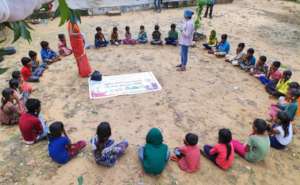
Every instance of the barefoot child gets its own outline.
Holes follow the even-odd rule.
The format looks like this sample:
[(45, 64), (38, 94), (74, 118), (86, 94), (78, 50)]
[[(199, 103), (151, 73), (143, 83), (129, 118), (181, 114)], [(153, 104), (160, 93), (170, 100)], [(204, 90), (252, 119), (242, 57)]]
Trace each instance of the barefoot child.
[(113, 30), (111, 36), (111, 41), (110, 41), (112, 45), (119, 46), (121, 44), (121, 40), (119, 40), (118, 32), (118, 28), (117, 27), (113, 27)]
[(135, 45), (136, 44), (136, 40), (132, 39), (132, 36), (130, 32), (130, 28), (131, 27), (127, 26), (125, 28), (125, 39), (123, 40), (123, 44), (128, 45)]
[(206, 145), (204, 146), (204, 150), (200, 152), (205, 156), (205, 157), (212, 161), (219, 167), (224, 170), (225, 170), (229, 169), (232, 165), (234, 160), (234, 150), (233, 146), (231, 142), (232, 138), (231, 130), (223, 128), (225, 129), (219, 129), (218, 140), (218, 144), (217, 144), (214, 146)]
[(140, 27), (140, 33), (139, 31), (137, 42), (141, 44), (146, 44), (148, 42), (147, 33), (145, 32), (145, 28), (142, 24)]
[(293, 130), (291, 122), (290, 124), (290, 119), (288, 114), (287, 113), (282, 111), (277, 114), (277, 119), (275, 123), (271, 126), (269, 126), (269, 130), (271, 147), (275, 148), (280, 150), (285, 149), (288, 144), (291, 143), (293, 136)]
[(198, 137), (197, 135), (192, 133), (187, 133), (184, 140), (184, 146), (176, 148), (175, 149), (174, 151), (175, 155), (171, 157), (171, 160), (176, 161), (177, 161), (178, 165), (179, 166), (181, 170), (191, 173), (195, 172), (199, 169), (200, 163), (200, 150), (198, 146), (197, 145), (198, 141)]
[(31, 50), (28, 54), (30, 59), (31, 59), (32, 71), (33, 76), (40, 76), (38, 77), (42, 76), (43, 73), (47, 67), (47, 65), (48, 64), (44, 63), (40, 65), (40, 63), (38, 59), (37, 58), (37, 54), (36, 52)]
[(14, 93), (13, 89), (9, 88), (7, 88), (2, 91), (2, 95), (0, 113), (0, 123), (4, 125), (11, 125), (18, 124), (20, 115), (21, 115), (22, 111), (22, 107), (21, 103), (19, 99)]
[(171, 29), (168, 33), (168, 37), (166, 38), (165, 39), (166, 45), (170, 45), (177, 46), (178, 40), (178, 32), (176, 30), (176, 24), (171, 24)]
[(139, 158), (141, 161), (144, 171), (149, 174), (156, 175), (161, 174), (167, 164), (169, 157), (170, 153), (166, 144), (163, 144), (163, 137), (159, 129), (157, 128), (152, 128), (148, 133), (146, 139), (146, 144), (143, 146), (139, 148), (138, 153)]
[(244, 54), (245, 43), (239, 43), (236, 50), (236, 54), (232, 56), (228, 55), (226, 55), (226, 59), (225, 60), (226, 62), (230, 62), (232, 65), (237, 66), (239, 65), (239, 59), (240, 61), (243, 56), (244, 58), (245, 52)]
[(59, 55), (62, 56), (68, 56), (72, 54), (72, 50), (67, 47), (67, 44), (66, 39), (64, 34), (59, 34), (58, 37), (59, 41), (58, 43), (58, 47)]
[(48, 151), (49, 155), (52, 159), (54, 161), (60, 164), (65, 164), (73, 158), (86, 146), (86, 142), (84, 141), (79, 141), (73, 144), (71, 142), (65, 131), (64, 126), (62, 122), (54, 122), (50, 125), (49, 129), (50, 133), (48, 135), (48, 141), (49, 139), (48, 147)]
[(245, 159), (250, 162), (257, 162), (265, 159), (265, 158), (268, 154), (270, 150), (270, 142), (269, 137), (266, 133), (268, 127), (266, 122), (264, 120), (260, 119), (255, 119), (253, 123), (252, 128), (253, 129), (252, 133), (248, 138), (248, 139), (247, 143), (243, 144), (236, 140), (232, 140), (233, 147), (235, 152)]
[(162, 45), (163, 43), (161, 39), (161, 32), (159, 30), (159, 25), (155, 25), (154, 30), (152, 34), (152, 39), (151, 44), (154, 45)]
[(111, 128), (109, 123), (107, 122), (101, 122), (98, 126), (96, 136), (91, 139), (92, 148), (96, 163), (103, 166), (110, 167), (114, 166), (119, 158), (124, 154), (128, 146), (128, 142), (126, 140), (122, 141), (119, 143), (115, 143), (114, 140), (110, 139), (111, 133)]
[(102, 29), (101, 27), (97, 27), (96, 29), (95, 40), (95, 48), (106, 47), (108, 44), (108, 40), (107, 42), (103, 33), (102, 34)]
[(42, 41), (40, 44), (42, 49), (41, 50), (41, 56), (43, 63), (49, 64), (48, 65), (58, 61), (61, 60), (59, 56), (49, 47), (49, 43), (46, 41)]

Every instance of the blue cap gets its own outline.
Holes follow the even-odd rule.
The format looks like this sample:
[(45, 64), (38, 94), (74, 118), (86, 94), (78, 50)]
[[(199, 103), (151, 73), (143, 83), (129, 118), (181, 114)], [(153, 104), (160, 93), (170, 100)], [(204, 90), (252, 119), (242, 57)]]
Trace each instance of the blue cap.
[(184, 17), (189, 17), (190, 19), (193, 15), (195, 13), (191, 10), (188, 9), (184, 11)]

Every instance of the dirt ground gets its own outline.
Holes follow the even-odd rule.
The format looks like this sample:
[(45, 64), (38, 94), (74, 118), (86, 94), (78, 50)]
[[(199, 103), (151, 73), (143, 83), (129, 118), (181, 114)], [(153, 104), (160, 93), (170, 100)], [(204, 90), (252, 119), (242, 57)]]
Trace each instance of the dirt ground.
[[(63, 121), (72, 140), (83, 139), (87, 141), (94, 135), (98, 123), (105, 120), (111, 123), (114, 140), (127, 139), (130, 144), (126, 155), (111, 169), (95, 165), (90, 145), (77, 157), (64, 166), (57, 165), (48, 157), (46, 140), (32, 146), (27, 146), (22, 143), (18, 127), (0, 127), (0, 184), (6, 185), (11, 184), (60, 185), (77, 184), (77, 178), (82, 176), (85, 185), (103, 184), (120, 185), (174, 185), (178, 184), (192, 185), (196, 184), (215, 185), (221, 184), (282, 185), (299, 185), (300, 163), (300, 134), (296, 135), (286, 151), (272, 150), (264, 162), (251, 164), (237, 156), (232, 168), (226, 172), (220, 170), (211, 163), (202, 157), (200, 170), (194, 174), (188, 174), (180, 170), (175, 163), (170, 162), (164, 172), (158, 177), (147, 176), (143, 173), (136, 154), (138, 146), (144, 144), (147, 131), (152, 127), (162, 128), (165, 143), (171, 148), (181, 145), (185, 133), (192, 132), (199, 134), (199, 146), (209, 143), (214, 144), (217, 139), (217, 130), (225, 126), (232, 130), (234, 138), (245, 141), (251, 130), (251, 122), (256, 118), (267, 118), (267, 109), (272, 101), (257, 80), (236, 68), (206, 53), (199, 42), (197, 47), (191, 49), (188, 71), (183, 73), (177, 72), (174, 67), (179, 61), (179, 48), (166, 46), (156, 47), (148, 45), (109, 47), (97, 50), (91, 49), (87, 51), (93, 69), (100, 70), (105, 76), (148, 71), (152, 71), (164, 88), (159, 92), (154, 93), (115, 97), (101, 100), (89, 100), (87, 79), (79, 79), (73, 56), (65, 57), (61, 62), (51, 65), (39, 84), (33, 84), (37, 89), (32, 96), (42, 100), (42, 111), (50, 122), (56, 120)], [(235, 0), (233, 4), (215, 6), (215, 15), (212, 20), (204, 19), (202, 31), (208, 34), (211, 29), (216, 29), (218, 34), (228, 33), (233, 53), (238, 42), (246, 42), (247, 47), (255, 47), (257, 57), (263, 54), (267, 56), (269, 62), (276, 60), (282, 61), (286, 68), (291, 68), (294, 73), (293, 79), (300, 82), (300, 4), (290, 2), (274, 0)], [(124, 27), (130, 24), (133, 35), (137, 35), (139, 25), (144, 24), (149, 36), (155, 23), (159, 23), (164, 36), (172, 22), (179, 23), (182, 19), (183, 9), (169, 9), (159, 14), (149, 11), (126, 13), (121, 16), (114, 17), (100, 16), (83, 18), (81, 28), (92, 44), (95, 26), (101, 26), (108, 39), (112, 26), (119, 26), (120, 36), (124, 36)], [(42, 39), (50, 41), (52, 48), (57, 49), (57, 33), (66, 33), (65, 27), (58, 27), (58, 20), (45, 24), (34, 26), (33, 41), (30, 45), (24, 41), (19, 41), (14, 45), (18, 50), (17, 54), (6, 59), (0, 66), (11, 68), (0, 77), (2, 89), (6, 87), (11, 71), (21, 68), (19, 59), (31, 49), (40, 51), (39, 43)], [(299, 118), (295, 121), (300, 124)]]

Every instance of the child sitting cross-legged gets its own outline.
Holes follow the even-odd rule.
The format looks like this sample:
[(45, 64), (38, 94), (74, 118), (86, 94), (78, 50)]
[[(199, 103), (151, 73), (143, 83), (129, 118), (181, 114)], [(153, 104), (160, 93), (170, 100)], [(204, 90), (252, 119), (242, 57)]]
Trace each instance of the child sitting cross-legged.
[(171, 29), (168, 33), (168, 37), (166, 38), (165, 39), (166, 44), (168, 45), (172, 45), (177, 46), (178, 40), (178, 32), (176, 30), (176, 24), (171, 24)]
[(203, 152), (201, 149), (201, 153), (207, 158), (212, 161), (219, 167), (224, 170), (225, 170), (229, 169), (232, 165), (234, 160), (234, 148), (231, 142), (232, 138), (231, 130), (223, 128), (225, 129), (219, 129), (218, 140), (218, 144), (217, 144), (214, 146), (206, 145), (205, 144)]
[(123, 40), (123, 44), (128, 45), (135, 45), (136, 44), (136, 40), (132, 38), (132, 36), (130, 32), (130, 28), (131, 27), (127, 26), (125, 28), (125, 39)]
[(286, 146), (292, 142), (293, 134), (293, 130), (291, 122), (290, 124), (290, 119), (288, 114), (286, 112), (282, 111), (277, 114), (277, 118), (274, 124), (273, 125), (269, 125), (269, 131), (271, 147), (281, 150), (286, 148)]
[(84, 141), (79, 141), (73, 144), (72, 145), (71, 141), (67, 135), (66, 130), (65, 132), (64, 126), (62, 122), (54, 122), (50, 125), (49, 129), (48, 140), (49, 140), (48, 149), (49, 156), (53, 159), (52, 160), (60, 164), (65, 164), (73, 158), (86, 146), (86, 142)]
[(279, 80), (277, 84), (273, 83), (270, 83), (265, 87), (267, 92), (271, 95), (275, 97), (285, 96), (286, 95), (288, 91), (289, 83), (291, 83), (291, 79), (292, 73), (290, 70), (285, 70), (287, 71), (284, 71), (282, 76), (280, 80)]
[(42, 49), (41, 50), (41, 56), (43, 63), (46, 63), (48, 65), (58, 61), (62, 59), (57, 55), (57, 53), (56, 52), (52, 50), (49, 46), (49, 43), (46, 41), (42, 41), (40, 44)]
[(274, 61), (271, 65), (268, 70), (268, 73), (266, 75), (262, 74), (258, 77), (261, 83), (265, 85), (268, 85), (269, 83), (273, 83), (271, 84), (276, 85), (280, 79), (282, 75), (279, 69), (281, 65), (282, 64), (278, 61)]
[(218, 57), (224, 57), (229, 53), (230, 49), (230, 45), (227, 39), (228, 38), (227, 34), (223, 34), (221, 37), (221, 41), (217, 44), (215, 50), (208, 53), (212, 53), (214, 54)]
[(260, 56), (258, 61), (257, 61), (255, 66), (250, 69), (250, 74), (258, 78), (262, 75), (265, 75), (263, 76), (267, 75), (268, 71), (268, 65), (266, 64), (267, 58), (266, 56)]
[(161, 131), (157, 128), (151, 128), (146, 137), (146, 143), (144, 146), (140, 147), (138, 151), (138, 155), (143, 167), (144, 171), (149, 174), (154, 175), (158, 175), (162, 173), (162, 172), (165, 168), (169, 159), (170, 153), (167, 145), (163, 143), (163, 137)]
[(137, 42), (141, 44), (146, 44), (148, 42), (147, 33), (145, 32), (145, 28), (142, 24), (140, 27), (140, 33), (139, 31)]
[(159, 30), (159, 25), (155, 25), (154, 30), (152, 34), (152, 39), (151, 44), (154, 45), (162, 45), (163, 43), (161, 39), (161, 32)]
[(184, 146), (177, 148), (175, 148), (174, 153), (176, 154), (171, 157), (171, 160), (176, 161), (181, 170), (191, 173), (195, 172), (199, 169), (200, 165), (200, 150), (198, 146), (197, 145), (198, 141), (198, 137), (197, 135), (192, 133), (187, 133), (184, 140)]
[(23, 57), (21, 60), (23, 66), (21, 70), (21, 74), (23, 79), (25, 80), (23, 81), (32, 82), (39, 82), (39, 78), (41, 77), (37, 76), (33, 76), (32, 71), (31, 59), (27, 57)]
[(19, 128), (24, 140), (25, 145), (26, 144), (33, 144), (37, 142), (46, 138), (48, 133), (48, 127), (46, 122), (41, 114), (40, 115), (41, 109), (41, 102), (37, 99), (28, 99), (26, 103), (26, 107), (27, 111), (26, 113), (22, 113), (19, 120)]
[(110, 41), (112, 45), (119, 46), (121, 44), (121, 40), (119, 38), (118, 32), (118, 28), (117, 27), (113, 27), (113, 30), (111, 36), (111, 40)]
[(62, 56), (68, 56), (72, 54), (72, 50), (67, 47), (67, 44), (66, 39), (64, 34), (59, 34), (58, 37), (59, 41), (58, 43), (58, 47), (59, 55)]
[(217, 34), (215, 30), (212, 30), (209, 37), (208, 42), (203, 44), (204, 49), (211, 50), (218, 44)]
[(247, 71), (248, 71), (255, 66), (256, 62), (256, 59), (254, 55), (254, 50), (253, 48), (250, 48), (247, 50), (247, 54), (242, 57), (239, 61), (239, 65), (242, 70)]
[(98, 126), (96, 136), (91, 139), (92, 148), (96, 163), (107, 167), (111, 167), (115, 165), (117, 161), (125, 152), (128, 146), (128, 142), (126, 141), (125, 140), (119, 143), (115, 143), (114, 140), (110, 139), (111, 133), (111, 128), (109, 123), (107, 122), (101, 122)]
[(95, 48), (106, 47), (108, 44), (108, 42), (105, 38), (104, 34), (102, 32), (102, 28), (100, 27), (96, 27), (95, 42)]
[(236, 50), (236, 54), (234, 55), (226, 55), (226, 59), (225, 60), (226, 62), (230, 62), (231, 64), (235, 66), (239, 65), (239, 60), (245, 55), (244, 51), (245, 45), (245, 43), (239, 43)]
[(33, 76), (39, 76), (39, 77), (43, 75), (43, 72), (47, 69), (47, 65), (46, 63), (42, 63), (40, 66), (40, 63), (37, 57), (38, 57), (36, 52), (31, 50), (28, 54), (31, 60), (32, 72)]
[(270, 143), (269, 136), (265, 133), (267, 133), (268, 126), (265, 120), (259, 119), (255, 119), (252, 126), (253, 131), (251, 135), (248, 138), (247, 143), (243, 144), (236, 140), (232, 140), (233, 147), (235, 152), (245, 159), (250, 162), (256, 162), (264, 160), (265, 158), (268, 154), (270, 150)]

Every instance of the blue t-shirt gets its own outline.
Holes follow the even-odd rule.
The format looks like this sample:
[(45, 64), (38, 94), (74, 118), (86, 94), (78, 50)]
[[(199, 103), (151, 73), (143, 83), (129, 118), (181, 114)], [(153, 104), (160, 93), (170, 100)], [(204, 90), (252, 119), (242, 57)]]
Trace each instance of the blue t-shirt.
[(47, 62), (47, 60), (51, 60), (56, 57), (57, 57), (57, 55), (53, 50), (49, 49), (42, 49), (41, 52), (41, 57), (43, 61), (43, 62)]
[(60, 164), (64, 164), (68, 162), (70, 159), (67, 149), (67, 147), (70, 143), (70, 141), (67, 137), (61, 136), (62, 137), (54, 138), (49, 137), (48, 151), (51, 158), (56, 162)]
[(226, 41), (224, 42), (220, 42), (217, 46), (216, 48), (218, 52), (226, 52), (224, 53), (228, 54), (230, 50), (230, 44)]

